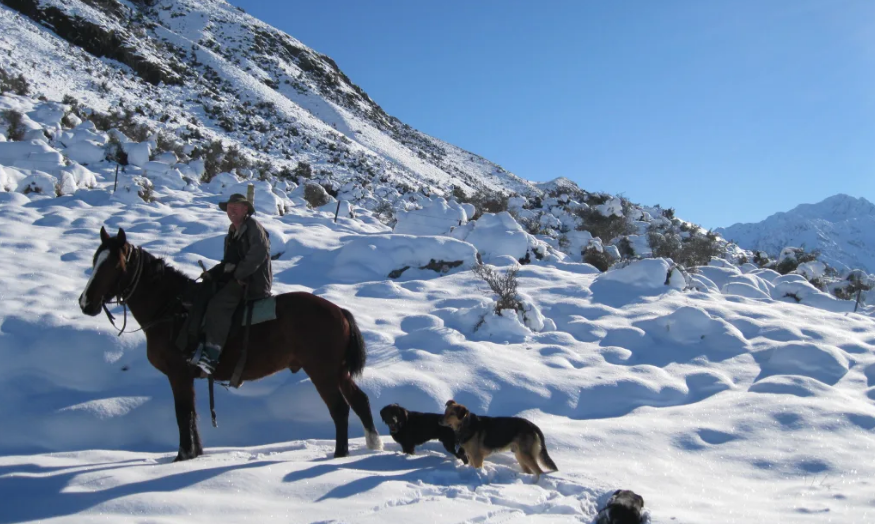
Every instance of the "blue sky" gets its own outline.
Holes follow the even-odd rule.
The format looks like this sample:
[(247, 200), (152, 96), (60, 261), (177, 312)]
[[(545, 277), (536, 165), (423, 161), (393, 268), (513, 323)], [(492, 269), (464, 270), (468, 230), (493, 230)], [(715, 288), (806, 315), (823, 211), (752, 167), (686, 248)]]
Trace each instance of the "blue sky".
[(840, 192), (875, 200), (875, 2), (867, 0), (680, 1), (498, 0), (425, 2), (401, 0), (292, 2), (232, 0), (234, 4), (329, 56), (388, 113), (418, 129), (490, 159), (527, 180), (542, 181), (565, 175), (587, 190), (620, 193), (637, 203), (674, 207), (680, 217), (711, 227), (758, 220), (801, 203), (813, 203)]

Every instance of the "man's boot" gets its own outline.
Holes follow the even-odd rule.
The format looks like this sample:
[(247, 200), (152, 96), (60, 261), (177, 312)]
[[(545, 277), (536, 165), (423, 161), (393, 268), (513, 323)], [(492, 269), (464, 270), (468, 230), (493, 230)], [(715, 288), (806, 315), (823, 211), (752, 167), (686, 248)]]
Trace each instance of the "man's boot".
[(201, 355), (196, 365), (204, 372), (208, 375), (212, 375), (213, 374), (218, 363), (221, 352), (221, 347), (210, 343), (204, 343), (201, 349)]

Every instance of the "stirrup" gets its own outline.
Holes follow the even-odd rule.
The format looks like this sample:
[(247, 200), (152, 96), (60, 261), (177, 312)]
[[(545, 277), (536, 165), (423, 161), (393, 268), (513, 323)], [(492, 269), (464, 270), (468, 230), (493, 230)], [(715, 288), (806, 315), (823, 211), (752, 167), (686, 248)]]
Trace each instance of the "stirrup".
[(213, 374), (215, 370), (215, 365), (209, 359), (204, 356), (196, 364), (194, 364), (208, 376)]
[(189, 364), (198, 365), (198, 364), (202, 357), (204, 344), (200, 343), (197, 347), (194, 353), (188, 360)]

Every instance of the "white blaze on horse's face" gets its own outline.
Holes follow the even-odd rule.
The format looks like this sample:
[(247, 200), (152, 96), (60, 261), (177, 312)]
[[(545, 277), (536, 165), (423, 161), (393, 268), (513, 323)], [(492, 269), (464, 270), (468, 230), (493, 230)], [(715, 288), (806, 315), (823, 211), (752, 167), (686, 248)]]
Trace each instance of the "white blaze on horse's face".
[(110, 256), (110, 249), (105, 249), (98, 254), (93, 267), (92, 273), (87, 283), (83, 292), (80, 296), (79, 301), (80, 308), (84, 311), (90, 302), (88, 298), (89, 290), (101, 266)]

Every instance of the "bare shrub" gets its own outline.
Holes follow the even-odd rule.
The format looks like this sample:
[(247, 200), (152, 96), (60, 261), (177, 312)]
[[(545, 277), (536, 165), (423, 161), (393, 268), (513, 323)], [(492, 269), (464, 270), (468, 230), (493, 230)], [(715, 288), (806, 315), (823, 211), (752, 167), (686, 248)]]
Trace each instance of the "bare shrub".
[(117, 163), (121, 165), (129, 165), (128, 156), (124, 149), (122, 144), (115, 134), (109, 134), (109, 140), (105, 147), (106, 159)]
[(683, 243), (679, 259), (674, 261), (688, 268), (707, 265), (710, 261), (712, 257), (722, 256), (724, 249), (718, 242), (718, 237), (713, 233), (709, 231), (704, 235), (695, 235), (690, 237), (687, 241)]
[(831, 289), (832, 292), (837, 298), (847, 300), (856, 300), (858, 292), (869, 291), (872, 287), (872, 283), (864, 271), (860, 270), (853, 270), (845, 280)]
[(634, 229), (625, 216), (617, 216), (615, 215), (605, 216), (600, 213), (591, 207), (583, 207), (575, 210), (573, 213), (581, 219), (581, 224), (576, 227), (576, 230), (587, 231), (594, 237), (600, 238), (606, 244), (610, 242), (617, 237), (633, 233)]
[(678, 264), (686, 268), (707, 265), (713, 257), (721, 256), (725, 250), (718, 241), (718, 237), (710, 232), (704, 235), (692, 235), (684, 241), (678, 234), (670, 232), (662, 233), (651, 230), (648, 234), (648, 242), (655, 257), (669, 258)]
[(769, 258), (768, 254), (762, 251), (755, 251), (753, 258), (753, 263), (761, 268), (765, 268), (773, 266), (775, 262)]
[(329, 196), (324, 187), (316, 183), (307, 183), (304, 192), (304, 198), (312, 208), (317, 208), (325, 205), (329, 203)]
[(602, 272), (607, 271), (615, 261), (606, 250), (600, 249), (594, 245), (588, 245), (583, 251), (583, 261), (592, 265)]
[(120, 131), (127, 137), (134, 141), (141, 142), (150, 138), (152, 131), (148, 125), (137, 121), (138, 112), (125, 108), (118, 107), (109, 113), (92, 112), (88, 117), (98, 130), (105, 131), (112, 129), (116, 129)]
[(43, 188), (34, 184), (31, 184), (26, 186), (22, 192), (23, 194), (27, 195), (32, 193), (37, 194), (42, 194), (43, 192)]
[(155, 152), (159, 154), (166, 152), (173, 152), (178, 159), (183, 159), (186, 157), (184, 144), (178, 140), (175, 136), (168, 132), (164, 131), (160, 131), (157, 136), (156, 141), (156, 147)]
[(475, 213), (472, 219), (476, 220), (485, 213), (499, 213), (507, 210), (509, 197), (504, 194), (484, 189), (475, 192), (470, 196), (466, 194), (459, 188), (454, 188), (453, 194), (460, 203), (469, 203), (475, 206)]
[(652, 230), (648, 232), (648, 243), (651, 248), (653, 257), (658, 258), (669, 258), (673, 260), (677, 257), (680, 251), (682, 242), (680, 236), (671, 232), (662, 233)]
[(155, 201), (154, 188), (152, 184), (148, 182), (144, 183), (138, 191), (138, 195), (145, 203), (150, 203)]
[(222, 172), (233, 172), (237, 170), (245, 169), (251, 167), (251, 162), (240, 150), (238, 146), (234, 145), (230, 147), (226, 150), (223, 144), (220, 140), (213, 140), (208, 145), (195, 148), (191, 154), (191, 158), (196, 159), (203, 159), (204, 163), (204, 172), (201, 178), (203, 182), (208, 183), (218, 174)]
[(541, 224), (539, 219), (535, 217), (520, 217), (513, 213), (512, 214), (516, 220), (525, 231), (532, 235), (537, 235), (543, 233), (543, 228)]
[(222, 172), (237, 172), (239, 175), (239, 170), (251, 167), (252, 163), (242, 152), (237, 145), (233, 145), (228, 148), (223, 157), (220, 168)]
[(636, 254), (631, 242), (627, 236), (623, 236), (617, 244), (618, 249), (622, 258), (626, 259), (635, 258)]
[(517, 296), (518, 281), (517, 276), (519, 269), (518, 267), (510, 268), (502, 274), (491, 266), (483, 264), (479, 264), (472, 267), (472, 271), (479, 277), (486, 282), (489, 287), (498, 297), (494, 309), (495, 313), (500, 315), (502, 309), (510, 309), (521, 312), (524, 311), (524, 306)]
[(2, 113), (3, 120), (6, 120), (8, 126), (6, 134), (7, 138), (11, 141), (23, 141), (26, 130), (23, 124), (23, 116), (21, 112), (13, 110), (7, 110)]
[(397, 221), (394, 213), (394, 209), (390, 202), (386, 200), (382, 200), (376, 205), (372, 211), (374, 216), (383, 223), (393, 228)]
[(19, 74), (16, 76), (9, 73), (0, 66), (0, 93), (12, 92), (21, 96), (27, 96), (30, 92), (30, 86), (23, 74)]
[(204, 147), (197, 147), (192, 151), (191, 156), (194, 159), (203, 159), (204, 163), (204, 172), (201, 177), (201, 181), (208, 184), (217, 174), (221, 172), (221, 161), (224, 155), (224, 146), (220, 140), (214, 140)]
[(313, 174), (312, 168), (309, 163), (303, 161), (298, 163), (298, 164), (292, 172), (298, 181), (301, 179), (308, 179), (312, 178)]

